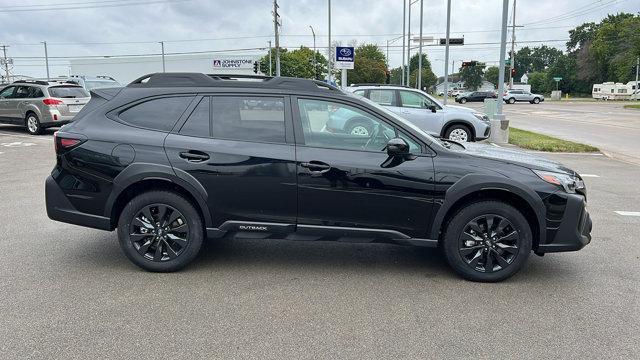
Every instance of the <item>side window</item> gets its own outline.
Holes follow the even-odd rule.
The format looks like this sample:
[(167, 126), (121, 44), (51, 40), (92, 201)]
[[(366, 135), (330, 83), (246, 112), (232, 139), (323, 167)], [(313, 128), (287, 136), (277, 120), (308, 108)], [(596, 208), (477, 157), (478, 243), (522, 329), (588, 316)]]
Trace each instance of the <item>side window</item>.
[(13, 97), (13, 94), (16, 87), (14, 86), (9, 86), (1, 91), (0, 94), (0, 98), (2, 98), (9, 99)]
[(180, 134), (184, 135), (202, 137), (210, 137), (210, 97), (204, 97), (192, 112), (187, 120), (180, 130)]
[(398, 132), (398, 137), (402, 138), (404, 140), (408, 143), (411, 155), (412, 154), (420, 154), (422, 151), (422, 146), (420, 145), (416, 142), (406, 135), (400, 132)]
[(24, 99), (29, 97), (30, 87), (28, 86), (18, 86), (15, 91), (13, 97), (14, 98)]
[(364, 97), (365, 95), (365, 90), (357, 90), (353, 92), (353, 93), (357, 95), (362, 96)]
[(394, 137), (396, 133), (394, 128), (383, 121), (355, 107), (335, 102), (305, 99), (300, 99), (298, 102), (305, 144), (309, 146), (349, 150), (382, 151), (388, 140)]
[(245, 141), (285, 143), (285, 126), (284, 99), (275, 97), (218, 96), (217, 96), (212, 98), (213, 127), (212, 134), (214, 138)]
[(187, 108), (193, 97), (184, 97), (170, 97), (158, 98), (140, 103), (125, 110), (119, 114), (119, 118), (125, 122), (132, 125), (162, 131), (170, 131), (176, 122)]
[(395, 106), (395, 91), (386, 89), (370, 89), (369, 99), (381, 105), (388, 106)]
[(31, 87), (30, 89), (29, 98), (39, 98), (44, 97), (44, 95), (41, 89), (36, 87)]
[(436, 108), (441, 108), (430, 99), (423, 95), (419, 93), (412, 91), (407, 91), (401, 90), (400, 94), (402, 105), (403, 107), (418, 108), (426, 108), (432, 106), (436, 106)]

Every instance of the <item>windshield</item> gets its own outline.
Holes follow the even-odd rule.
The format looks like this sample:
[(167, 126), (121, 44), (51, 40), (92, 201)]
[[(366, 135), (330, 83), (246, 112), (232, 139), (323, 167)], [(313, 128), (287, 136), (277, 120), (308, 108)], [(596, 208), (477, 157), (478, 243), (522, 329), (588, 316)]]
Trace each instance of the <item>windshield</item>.
[(379, 110), (389, 116), (397, 120), (403, 124), (407, 127), (410, 128), (424, 137), (427, 141), (432, 142), (437, 142), (435, 138), (416, 126), (412, 123), (394, 113), (382, 106), (362, 96), (352, 93), (346, 92), (344, 93), (348, 95), (363, 101)]
[(48, 87), (48, 91), (51, 97), (58, 98), (81, 98), (90, 96), (88, 92), (82, 87), (73, 85), (74, 86), (62, 86)]
[(118, 87), (121, 85), (115, 81), (89, 80), (85, 80), (85, 88), (88, 90), (103, 88), (112, 87)]

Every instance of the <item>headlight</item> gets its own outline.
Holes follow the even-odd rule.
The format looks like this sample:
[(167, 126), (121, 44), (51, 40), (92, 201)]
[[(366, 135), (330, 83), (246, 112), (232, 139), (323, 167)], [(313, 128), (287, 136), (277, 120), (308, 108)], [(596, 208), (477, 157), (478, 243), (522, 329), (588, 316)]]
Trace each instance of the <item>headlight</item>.
[(474, 116), (480, 120), (483, 121), (489, 122), (490, 120), (488, 116), (484, 114), (480, 113), (473, 113)]
[(562, 186), (567, 193), (574, 193), (578, 190), (584, 189), (585, 188), (583, 180), (576, 176), (572, 176), (567, 174), (534, 170), (532, 171), (537, 175), (543, 180), (551, 184), (555, 185)]

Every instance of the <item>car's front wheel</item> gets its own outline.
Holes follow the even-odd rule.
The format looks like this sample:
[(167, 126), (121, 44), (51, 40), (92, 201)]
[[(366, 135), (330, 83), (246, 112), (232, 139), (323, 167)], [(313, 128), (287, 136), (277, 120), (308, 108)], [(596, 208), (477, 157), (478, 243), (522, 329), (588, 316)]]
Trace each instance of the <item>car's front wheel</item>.
[(121, 248), (125, 254), (134, 264), (148, 271), (163, 272), (169, 272), (181, 269), (195, 259), (202, 245), (204, 236), (202, 220), (198, 212), (188, 200), (174, 192), (164, 191), (150, 191), (137, 196), (126, 205), (120, 215), (118, 225), (118, 235)]
[(537, 97), (535, 97), (532, 101), (533, 104), (538, 104), (540, 103), (540, 99)]
[(448, 128), (445, 134), (445, 138), (448, 139), (459, 142), (464, 142), (473, 141), (472, 131), (466, 126), (461, 124), (457, 124), (452, 126)]
[(26, 117), (25, 122), (26, 127), (29, 134), (33, 135), (37, 135), (42, 133), (43, 128), (38, 117), (35, 113), (31, 112), (29, 112)]
[(509, 98), (507, 102), (510, 104), (514, 104), (516, 102), (515, 98), (511, 97), (513, 98)]
[(467, 101), (467, 99), (465, 98), (461, 98), (459, 101), (460, 104), (465, 104)]
[(503, 280), (513, 275), (523, 267), (530, 254), (532, 246), (532, 234), (529, 224), (523, 215), (516, 209), (508, 204), (498, 201), (481, 201), (465, 206), (449, 221), (444, 234), (443, 247), (448, 263), (457, 273), (468, 280), (484, 282), (494, 282)]

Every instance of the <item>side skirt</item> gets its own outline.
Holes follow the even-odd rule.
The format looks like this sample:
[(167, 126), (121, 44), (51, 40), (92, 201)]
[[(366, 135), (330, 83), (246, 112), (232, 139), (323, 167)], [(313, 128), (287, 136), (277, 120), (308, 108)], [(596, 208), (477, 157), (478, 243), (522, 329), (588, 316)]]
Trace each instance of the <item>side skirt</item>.
[(393, 243), (405, 245), (428, 247), (437, 247), (439, 241), (431, 239), (413, 238), (401, 232), (393, 230), (364, 228), (293, 224), (261, 222), (226, 221), (218, 228), (207, 228), (207, 237), (212, 238), (218, 238), (227, 237), (247, 239), (282, 239), (298, 241), (333, 241), (355, 243)]

